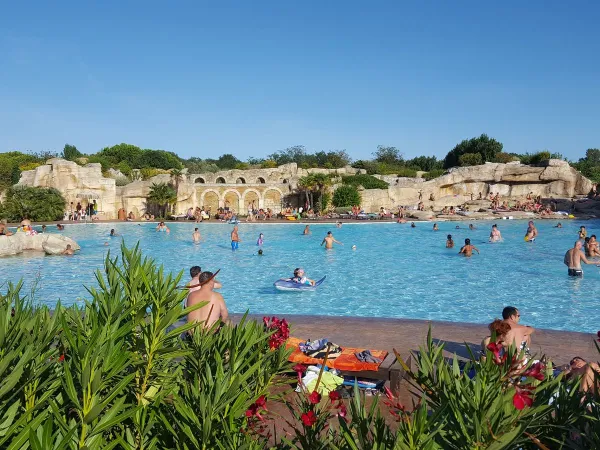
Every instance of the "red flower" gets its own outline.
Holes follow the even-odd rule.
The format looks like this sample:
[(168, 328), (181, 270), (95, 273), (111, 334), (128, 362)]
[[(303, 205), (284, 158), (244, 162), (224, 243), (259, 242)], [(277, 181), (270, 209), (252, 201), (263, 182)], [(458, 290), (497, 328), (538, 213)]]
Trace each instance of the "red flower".
[(526, 406), (531, 407), (533, 403), (533, 399), (531, 397), (531, 392), (516, 387), (516, 391), (513, 397), (513, 404), (516, 409), (521, 410)]
[(505, 352), (501, 358), (500, 356), (500, 352), (503, 352), (504, 349), (502, 345), (497, 343), (491, 342), (485, 347), (489, 350), (489, 351), (493, 353), (495, 363), (500, 364), (506, 360), (506, 354)]
[(61, 354), (58, 360), (59, 362), (63, 362), (65, 358), (65, 355), (63, 354)]
[(540, 381), (543, 381), (545, 377), (543, 373), (541, 372), (546, 369), (545, 368), (539, 361), (531, 366), (529, 370), (525, 371), (522, 376), (535, 378)]
[(321, 400), (321, 396), (315, 389), (308, 397), (308, 399), (311, 404), (318, 404)]
[(294, 371), (300, 375), (301, 374), (303, 374), (306, 370), (305, 366), (302, 364), (296, 364), (293, 368)]
[(301, 415), (301, 419), (304, 425), (308, 427), (312, 427), (316, 422), (317, 421), (317, 417), (313, 411), (309, 411)]
[(255, 401), (255, 405), (259, 408), (265, 410), (266, 410), (266, 399), (264, 395), (262, 395)]
[(338, 415), (343, 418), (345, 418), (347, 414), (347, 410), (345, 405), (344, 404), (340, 402), (338, 406)]
[(335, 391), (331, 391), (330, 393), (329, 391), (329, 399), (332, 401), (336, 401), (341, 399), (341, 396), (339, 392)]

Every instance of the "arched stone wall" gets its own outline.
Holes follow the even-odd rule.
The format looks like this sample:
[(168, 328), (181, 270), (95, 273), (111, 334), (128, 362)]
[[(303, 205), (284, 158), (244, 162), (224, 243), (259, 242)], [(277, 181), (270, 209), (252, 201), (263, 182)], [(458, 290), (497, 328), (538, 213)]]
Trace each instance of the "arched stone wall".
[(224, 177), (217, 177), (215, 181), (215, 183), (220, 184), (226, 184), (226, 181)]
[(200, 203), (198, 206), (202, 207), (203, 205), (206, 209), (210, 209), (211, 213), (215, 214), (219, 207), (220, 201), (220, 196), (218, 192), (214, 190), (210, 189), (208, 190), (204, 190), (200, 196)]
[(197, 177), (194, 181), (194, 183), (204, 184), (206, 182), (205, 179), (206, 178), (201, 177)]
[(236, 184), (246, 184), (246, 181), (244, 177), (238, 177), (236, 180)]
[(264, 209), (269, 208), (274, 212), (281, 212), (281, 203), (283, 198), (283, 194), (280, 189), (276, 188), (269, 188), (264, 191), (263, 196), (263, 205)]
[(247, 212), (248, 204), (254, 202), (255, 208), (259, 208), (263, 207), (263, 201), (261, 193), (258, 190), (249, 188), (251, 189), (247, 189), (243, 192), (242, 199), (242, 203), (245, 209), (243, 210)]
[(240, 213), (240, 211), (243, 211), (242, 198), (241, 194), (237, 191), (232, 189), (226, 189), (222, 194), (222, 198), (224, 205), (229, 207), (229, 208), (234, 210), (236, 213)]
[(257, 182), (257, 183), (261, 184), (265, 184), (266, 182), (265, 178), (261, 177), (258, 177)]

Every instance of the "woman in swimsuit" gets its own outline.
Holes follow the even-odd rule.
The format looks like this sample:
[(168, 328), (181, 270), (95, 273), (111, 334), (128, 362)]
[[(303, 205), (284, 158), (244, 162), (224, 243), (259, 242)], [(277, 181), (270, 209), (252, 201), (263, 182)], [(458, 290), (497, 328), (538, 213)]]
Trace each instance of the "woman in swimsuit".
[(264, 237), (263, 233), (260, 233), (258, 238), (257, 243), (258, 246), (262, 246), (264, 242)]

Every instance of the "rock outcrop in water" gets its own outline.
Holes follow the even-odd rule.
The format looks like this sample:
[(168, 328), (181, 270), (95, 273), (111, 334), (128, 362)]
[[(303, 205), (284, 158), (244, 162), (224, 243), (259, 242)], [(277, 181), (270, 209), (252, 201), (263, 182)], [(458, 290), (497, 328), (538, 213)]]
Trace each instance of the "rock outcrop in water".
[(73, 250), (79, 250), (80, 247), (73, 239), (60, 235), (44, 233), (33, 235), (28, 235), (25, 233), (16, 233), (10, 236), (0, 236), (0, 257), (7, 256), (11, 256), (19, 254), (26, 250), (42, 251), (49, 255), (56, 255), (60, 254), (66, 250), (67, 245), (70, 244)]

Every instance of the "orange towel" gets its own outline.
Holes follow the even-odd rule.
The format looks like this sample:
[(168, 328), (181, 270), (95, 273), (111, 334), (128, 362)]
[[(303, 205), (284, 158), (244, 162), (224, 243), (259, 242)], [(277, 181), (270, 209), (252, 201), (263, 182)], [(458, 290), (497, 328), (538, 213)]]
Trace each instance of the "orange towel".
[[(366, 349), (362, 348), (342, 347), (343, 349), (341, 356), (327, 361), (327, 367), (337, 369), (343, 371), (377, 371), (381, 363), (368, 363), (359, 361), (354, 354), (359, 353)], [(323, 360), (309, 357), (300, 351), (298, 345), (306, 340), (290, 337), (286, 342), (286, 348), (293, 349), (293, 353), (289, 357), (290, 362), (306, 364), (311, 365), (322, 364)], [(382, 361), (387, 357), (388, 352), (381, 350), (370, 350), (372, 355)]]

